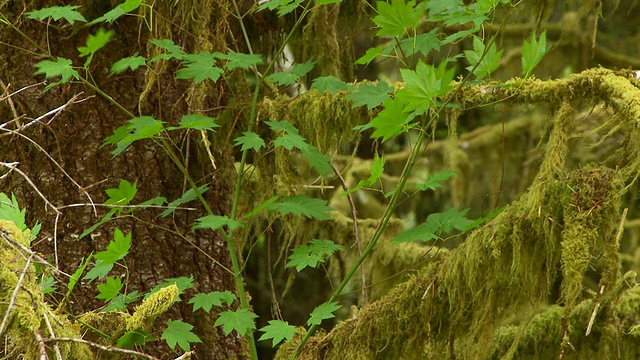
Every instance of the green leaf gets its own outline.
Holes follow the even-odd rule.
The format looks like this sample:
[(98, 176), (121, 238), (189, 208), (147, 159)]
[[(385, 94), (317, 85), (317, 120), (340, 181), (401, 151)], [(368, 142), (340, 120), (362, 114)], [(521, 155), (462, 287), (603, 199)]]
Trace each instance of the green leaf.
[(49, 276), (45, 278), (39, 283), (39, 287), (43, 294), (46, 294), (51, 293), (55, 291), (55, 285), (57, 282), (53, 276)]
[(374, 47), (368, 49), (365, 54), (356, 60), (356, 64), (363, 65), (367, 65), (383, 52), (384, 48), (382, 47)]
[(297, 134), (299, 133), (298, 129), (294, 127), (291, 123), (286, 120), (278, 121), (274, 119), (270, 119), (270, 120), (264, 122), (275, 132), (278, 131), (283, 131), (286, 133), (292, 133)]
[(141, 0), (126, 0), (125, 2), (118, 5), (114, 8), (102, 16), (94, 20), (89, 24), (90, 26), (100, 22), (107, 22), (110, 24), (114, 21), (120, 17), (137, 9), (141, 5)]
[(187, 129), (200, 130), (209, 130), (215, 132), (214, 128), (221, 126), (215, 123), (215, 118), (198, 114), (188, 114), (182, 116), (181, 120), (178, 127), (168, 127), (167, 130)]
[(342, 0), (316, 0), (316, 3), (319, 5), (325, 5), (329, 4), (338, 3), (342, 2)]
[(376, 2), (376, 6), (378, 11), (378, 15), (373, 20), (375, 24), (379, 26), (379, 30), (376, 34), (377, 36), (386, 35), (392, 37), (401, 37), (405, 35), (410, 35), (409, 30), (415, 29), (423, 15), (424, 10), (420, 8), (414, 8), (415, 1), (406, 2), (403, 0), (393, 0), (389, 3), (380, 1)]
[[(191, 188), (185, 192), (180, 198), (175, 200), (171, 202), (167, 205), (168, 208), (159, 216), (165, 217), (171, 214), (175, 211), (178, 206), (182, 205), (197, 199), (197, 193)], [(203, 185), (197, 188), (198, 193), (202, 195), (209, 189), (207, 185)]]
[(227, 62), (225, 66), (228, 71), (231, 71), (237, 68), (241, 68), (247, 70), (251, 67), (254, 67), (258, 65), (263, 64), (263, 60), (261, 55), (257, 54), (252, 54), (238, 53), (231, 51), (226, 54)]
[(188, 54), (182, 55), (183, 63), (184, 67), (178, 70), (176, 74), (176, 79), (193, 79), (197, 85), (207, 79), (209, 79), (215, 83), (223, 72), (221, 68), (217, 67), (217, 59), (221, 57), (220, 55), (213, 53), (205, 52), (201, 52), (197, 54)]
[[(121, 179), (118, 188), (112, 188), (105, 190), (106, 193), (109, 197), (105, 202), (106, 205), (118, 205), (123, 206), (127, 205), (132, 201), (135, 196), (137, 192), (137, 180), (132, 184), (125, 179)], [(115, 208), (117, 212), (121, 212), (125, 209), (119, 207)]]
[(123, 311), (127, 311), (127, 305), (140, 299), (142, 295), (138, 291), (134, 291), (128, 294), (118, 294), (106, 307), (101, 310), (101, 312), (106, 312), (116, 310)]
[(0, 193), (0, 219), (10, 221), (14, 223), (19, 229), (23, 231), (27, 229), (27, 226), (25, 222), (26, 209), (20, 209), (16, 197), (12, 192), (11, 197), (11, 201), (5, 193)]
[(297, 332), (296, 326), (289, 325), (289, 322), (278, 320), (269, 320), (269, 325), (261, 328), (260, 331), (265, 333), (259, 338), (259, 341), (267, 340), (272, 338), (272, 347), (274, 347), (278, 344), (285, 339), (290, 342), (294, 336)]
[[(474, 35), (473, 42), (473, 51), (469, 50), (464, 51), (465, 56), (470, 64), (466, 69), (470, 72), (477, 65), (478, 65), (474, 72), (477, 79), (481, 79), (489, 75), (496, 70), (499, 65), (500, 58), (503, 52), (503, 51), (496, 52), (496, 48), (495, 41), (492, 42), (491, 46), (487, 49), (480, 38)], [(485, 48), (487, 50), (485, 55)]]
[(331, 165), (330, 159), (316, 147), (307, 143), (305, 139), (301, 136), (296, 128), (286, 120), (280, 121), (272, 120), (266, 121), (266, 124), (274, 131), (282, 131), (286, 132), (274, 141), (275, 148), (282, 147), (288, 150), (291, 150), (295, 148), (300, 150), (301, 156), (307, 160), (312, 168), (314, 168), (320, 175), (324, 176), (333, 172)]
[(114, 232), (114, 240), (110, 242), (106, 250), (96, 253), (94, 256), (96, 259), (101, 261), (101, 264), (112, 264), (122, 259), (127, 255), (129, 251), (131, 246), (131, 242), (132, 234), (130, 233), (125, 236), (120, 229), (116, 228)]
[(496, 209), (490, 213), (483, 217), (476, 220), (465, 229), (464, 230), (465, 232), (476, 228), (488, 221), (492, 220), (505, 210), (507, 207), (507, 205), (503, 206), (503, 207)]
[(193, 304), (193, 312), (201, 308), (207, 312), (210, 312), (213, 305), (220, 307), (225, 303), (230, 306), (236, 299), (235, 295), (229, 291), (215, 291), (207, 293), (197, 293), (194, 297), (190, 299), (189, 304)]
[(95, 263), (93, 268), (85, 275), (83, 279), (90, 281), (97, 279), (101, 279), (105, 278), (112, 269), (114, 265), (113, 263), (103, 263), (103, 261), (97, 260)]
[(226, 336), (234, 330), (243, 337), (249, 330), (257, 329), (253, 320), (259, 316), (246, 309), (239, 309), (236, 311), (224, 311), (219, 314), (219, 318), (215, 322), (214, 326), (223, 326), (223, 331)]
[(333, 302), (329, 303), (324, 303), (315, 308), (312, 312), (308, 321), (307, 320), (307, 325), (319, 325), (325, 319), (334, 318), (336, 316), (332, 314), (341, 307), (337, 302)]
[(78, 47), (79, 55), (80, 57), (84, 57), (89, 56), (85, 62), (84, 67), (88, 68), (93, 56), (96, 52), (102, 48), (110, 41), (112, 37), (115, 33), (113, 30), (106, 31), (101, 27), (95, 35), (91, 34), (87, 37), (86, 46), (82, 47)]
[(423, 181), (415, 185), (420, 190), (424, 191), (428, 189), (433, 190), (442, 186), (442, 182), (443, 182), (455, 176), (455, 171), (449, 170), (442, 171), (436, 172), (430, 175)]
[(307, 143), (306, 145), (300, 149), (302, 157), (306, 159), (311, 167), (315, 169), (321, 176), (325, 176), (333, 173), (333, 169), (331, 166), (331, 162), (330, 158), (323, 153), (316, 147)]
[(378, 181), (378, 180), (384, 171), (385, 158), (380, 157), (376, 152), (374, 155), (374, 159), (370, 167), (370, 172), (371, 174), (368, 179), (364, 180), (360, 180), (356, 186), (341, 194), (342, 196), (347, 195), (353, 192), (363, 188), (364, 186), (368, 186), (373, 184)]
[(140, 140), (151, 138), (161, 133), (165, 130), (162, 122), (150, 116), (142, 116), (140, 117), (136, 117), (128, 121), (128, 124), (122, 126), (116, 129), (113, 135), (110, 136), (105, 139), (103, 146), (116, 144), (116, 149), (112, 151), (113, 156), (116, 156), (123, 152), (126, 148), (134, 142)]
[(117, 296), (122, 288), (123, 284), (120, 278), (114, 278), (108, 277), (105, 283), (97, 285), (97, 289), (99, 290), (99, 294), (95, 297), (98, 299), (102, 299), (106, 301), (109, 301)]
[(381, 80), (374, 84), (368, 83), (362, 83), (357, 86), (355, 91), (346, 95), (347, 99), (354, 101), (353, 107), (366, 106), (370, 110), (382, 104), (386, 100), (390, 98), (389, 94), (393, 92), (395, 89), (385, 82)]
[(72, 6), (55, 6), (41, 9), (29, 12), (27, 15), (29, 19), (33, 19), (44, 20), (50, 16), (54, 21), (58, 21), (59, 19), (63, 18), (72, 25), (73, 25), (75, 21), (86, 22), (86, 20), (81, 14), (76, 11), (81, 6)]
[(400, 41), (400, 46), (407, 56), (411, 56), (419, 53), (426, 56), (433, 50), (439, 50), (441, 42), (438, 36), (440, 29), (435, 27), (433, 30), (427, 33), (420, 34), (416, 36), (407, 38)]
[(317, 267), (318, 263), (320, 262), (324, 263), (326, 257), (331, 255), (336, 251), (343, 249), (343, 246), (335, 244), (335, 243), (329, 240), (323, 240), (315, 239), (310, 242), (310, 245), (302, 245), (292, 250), (292, 253), (289, 257), (289, 261), (286, 265), (287, 268), (292, 267), (296, 267), (296, 271), (300, 272), (302, 270), (306, 267)]
[(81, 259), (81, 264), (77, 270), (71, 275), (67, 288), (68, 288), (65, 298), (67, 298), (68, 297), (79, 280), (82, 274), (86, 268), (91, 258), (91, 255), (86, 258)]
[(161, 206), (166, 203), (167, 203), (167, 199), (164, 197), (154, 197), (139, 204), (138, 206), (142, 208), (146, 208), (152, 206)]
[(151, 341), (154, 340), (154, 336), (146, 330), (137, 328), (127, 332), (118, 339), (116, 346), (120, 348), (130, 349), (134, 349), (136, 345), (144, 347), (147, 341)]
[(167, 320), (167, 328), (163, 332), (161, 338), (166, 341), (172, 350), (174, 350), (177, 343), (185, 352), (190, 351), (190, 343), (199, 343), (202, 341), (190, 330), (194, 329), (192, 325), (185, 323), (179, 320)]
[(444, 212), (438, 213), (434, 213), (428, 216), (426, 222), (419, 225), (398, 235), (393, 241), (393, 243), (399, 243), (417, 240), (427, 241), (439, 238), (441, 233), (447, 233), (455, 230), (464, 231), (475, 222), (465, 217), (465, 216), (469, 209), (461, 211), (454, 207)]
[(258, 6), (258, 12), (266, 9), (273, 10), (277, 10), (278, 17), (281, 17), (293, 11), (301, 4), (302, 4), (303, 0), (270, 0), (264, 2)]
[(163, 49), (168, 51), (168, 54), (164, 54), (158, 55), (151, 59), (151, 62), (154, 62), (160, 59), (166, 60), (175, 59), (180, 60), (184, 58), (185, 52), (180, 46), (175, 44), (172, 40), (168, 39), (162, 39), (158, 40), (154, 39), (155, 40), (150, 40), (151, 43)]
[(251, 149), (257, 151), (261, 148), (265, 146), (265, 143), (263, 139), (258, 136), (255, 132), (251, 132), (247, 131), (248, 132), (243, 132), (243, 136), (237, 137), (234, 141), (234, 146), (242, 145), (241, 151), (245, 151)]
[[(174, 284), (178, 287), (179, 291), (178, 297), (186, 290), (194, 287), (193, 283), (194, 279), (193, 276), (185, 277), (184, 276), (177, 278), (166, 278), (163, 283), (158, 284), (153, 288), (145, 295), (145, 300), (150, 295), (156, 292), (161, 289), (169, 286)], [(179, 297), (175, 300), (179, 302)]]
[(315, 65), (313, 61), (310, 60), (305, 63), (295, 65), (288, 71), (274, 73), (268, 76), (267, 75), (267, 79), (280, 86), (288, 86), (292, 84), (297, 81), (299, 77), (306, 75), (308, 72), (312, 70)]
[(292, 214), (299, 216), (305, 216), (308, 218), (314, 218), (326, 220), (330, 220), (331, 216), (326, 212), (336, 210), (328, 206), (326, 201), (321, 199), (311, 198), (304, 195), (299, 195), (292, 197), (285, 197), (281, 203), (275, 203), (268, 206), (268, 209), (272, 211), (276, 211), (283, 215)]
[(264, 202), (254, 209), (249, 213), (244, 215), (242, 219), (246, 220), (256, 215), (263, 210), (273, 203), (278, 200), (279, 196), (274, 196)]
[(320, 93), (327, 91), (333, 94), (336, 94), (341, 91), (350, 91), (350, 86), (340, 79), (333, 76), (322, 76), (314, 79), (312, 84), (311, 89), (316, 89)]
[(409, 112), (414, 111), (417, 116), (426, 113), (434, 103), (436, 97), (446, 94), (451, 88), (450, 84), (453, 79), (454, 73), (454, 69), (446, 70), (446, 62), (442, 62), (440, 66), (436, 68), (419, 60), (415, 71), (407, 69), (400, 69), (405, 85), (406, 96), (407, 104), (404, 110)]
[(547, 52), (546, 43), (546, 32), (544, 30), (537, 41), (535, 31), (532, 35), (531, 42), (525, 40), (523, 44), (522, 51), (522, 66), (523, 70), (522, 72), (525, 77), (528, 77), (531, 72), (538, 64), (542, 59)]
[(382, 143), (392, 137), (403, 133), (407, 131), (407, 124), (414, 118), (404, 111), (406, 104), (399, 91), (395, 98), (386, 100), (384, 103), (384, 109), (377, 114), (375, 118), (371, 120), (370, 124), (375, 130), (371, 136), (373, 138), (382, 137)]
[(138, 67), (146, 65), (146, 60), (144, 57), (136, 55), (139, 53), (135, 52), (134, 56), (124, 58), (114, 63), (111, 67), (110, 71), (109, 76), (127, 71), (129, 69), (135, 71)]
[(49, 79), (60, 76), (61, 80), (56, 84), (63, 84), (67, 82), (72, 78), (79, 79), (80, 76), (78, 72), (72, 68), (72, 61), (68, 59), (64, 58), (57, 58), (56, 62), (49, 61), (45, 60), (33, 65), (39, 69), (33, 75), (43, 74), (45, 75), (45, 79)]
[(195, 224), (193, 225), (193, 229), (209, 229), (214, 231), (223, 227), (228, 226), (231, 231), (243, 226), (243, 223), (231, 219), (226, 216), (213, 215), (209, 215), (197, 219)]

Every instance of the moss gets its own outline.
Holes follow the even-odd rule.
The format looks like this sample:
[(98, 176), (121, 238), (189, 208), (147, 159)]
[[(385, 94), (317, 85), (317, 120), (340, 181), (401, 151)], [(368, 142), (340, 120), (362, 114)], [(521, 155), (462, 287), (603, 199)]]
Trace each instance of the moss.
[(179, 294), (179, 289), (174, 283), (153, 293), (138, 306), (131, 317), (126, 320), (126, 330), (129, 331), (136, 329), (140, 329), (149, 330), (156, 318), (166, 312), (174, 303)]

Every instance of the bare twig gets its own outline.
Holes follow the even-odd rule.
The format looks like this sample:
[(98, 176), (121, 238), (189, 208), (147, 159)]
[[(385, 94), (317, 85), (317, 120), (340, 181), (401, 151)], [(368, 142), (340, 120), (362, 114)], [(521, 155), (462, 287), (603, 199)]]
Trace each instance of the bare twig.
[(40, 355), (39, 360), (48, 360), (48, 357), (46, 353), (46, 346), (43, 338), (39, 329), (34, 332), (38, 345), (38, 347)]
[[(355, 238), (355, 244), (357, 248), (358, 254), (361, 258), (362, 254), (362, 250), (359, 235), (357, 216), (357, 212), (351, 193), (346, 195), (350, 204)], [(362, 285), (361, 296), (361, 306), (364, 306), (366, 303), (366, 277), (365, 268), (363, 265), (361, 268)], [(331, 166), (334, 172), (340, 180), (342, 186), (345, 191), (349, 190), (347, 185), (344, 179), (336, 167), (332, 163)]]
[[(43, 313), (43, 318), (47, 327), (48, 330), (52, 337), (56, 336), (50, 321), (49, 318), (46, 313)], [(55, 345), (54, 343), (54, 348), (56, 355), (56, 359), (59, 360), (64, 360), (62, 356), (62, 354), (59, 347), (57, 343)]]
[(33, 256), (30, 256), (26, 262), (25, 266), (17, 282), (9, 303), (8, 307), (1, 324), (0, 325), (0, 337), (1, 339), (3, 334), (7, 325), (9, 318), (14, 306), (17, 297), (22, 283), (29, 267), (31, 263)]
[(40, 191), (37, 187), (27, 175), (19, 169), (17, 168), (18, 162), (14, 162), (10, 163), (0, 162), (0, 165), (4, 166), (11, 170), (14, 170), (20, 174), (31, 186), (45, 202), (48, 205), (57, 213), (59, 213), (59, 211)]
[(80, 100), (77, 100), (82, 93), (82, 92), (75, 95), (68, 101), (64, 104), (52, 110), (51, 110), (35, 119), (26, 124), (19, 129), (23, 130), (42, 120), (50, 115), (54, 115), (50, 121), (51, 121), (70, 105), (78, 103), (83, 102), (94, 97), (95, 96), (90, 96)]
[(183, 354), (174, 360), (179, 360), (188, 359), (193, 355), (195, 354), (195, 351), (190, 351)]
[(17, 251), (16, 247), (20, 248), (20, 250), (28, 254), (32, 257), (37, 260), (37, 262), (45, 266), (51, 270), (58, 275), (62, 275), (66, 277), (70, 277), (70, 275), (64, 272), (59, 270), (59, 269), (52, 265), (43, 258), (33, 251), (22, 244), (10, 238), (4, 231), (0, 230), (0, 237), (6, 241), (11, 246)]
[(83, 344), (98, 348), (104, 351), (121, 353), (138, 356), (146, 359), (153, 360), (161, 360), (153, 356), (140, 352), (132, 350), (114, 347), (100, 344), (82, 339), (70, 338), (47, 338), (49, 339), (44, 339), (45, 343), (70, 342), (74, 342)]

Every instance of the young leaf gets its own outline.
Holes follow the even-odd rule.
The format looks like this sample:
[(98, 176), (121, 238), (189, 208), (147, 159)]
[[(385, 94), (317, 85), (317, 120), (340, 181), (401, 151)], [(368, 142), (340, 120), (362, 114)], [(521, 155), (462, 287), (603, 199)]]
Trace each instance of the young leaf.
[(307, 320), (307, 325), (318, 325), (325, 319), (330, 319), (336, 316), (332, 314), (341, 307), (337, 302), (333, 302), (329, 303), (324, 303), (315, 308), (312, 312), (308, 321)]
[[(180, 198), (175, 200), (171, 202), (167, 205), (168, 208), (159, 216), (165, 217), (173, 213), (177, 209), (175, 208), (179, 206), (197, 199), (197, 193), (191, 188), (185, 192)], [(197, 188), (199, 194), (204, 194), (209, 189), (207, 185), (203, 185)]]
[(305, 75), (312, 70), (315, 65), (313, 61), (310, 60), (305, 63), (295, 65), (288, 71), (274, 73), (266, 77), (278, 86), (288, 86), (292, 84), (297, 81), (299, 77)]
[(80, 57), (84, 57), (89, 56), (85, 62), (84, 67), (88, 68), (93, 56), (96, 52), (102, 48), (109, 42), (111, 38), (115, 33), (113, 30), (105, 31), (105, 28), (100, 28), (96, 34), (90, 34), (87, 38), (86, 42), (86, 46), (82, 47), (78, 47), (79, 55)]
[(376, 6), (378, 11), (378, 15), (373, 20), (375, 24), (379, 26), (379, 30), (376, 34), (377, 36), (386, 35), (393, 37), (401, 37), (405, 35), (409, 35), (409, 29), (414, 29), (418, 24), (424, 13), (423, 9), (414, 8), (415, 4), (414, 0), (405, 3), (405, 0), (393, 0), (389, 3), (380, 1), (376, 2)]
[(491, 72), (495, 71), (499, 65), (499, 61), (503, 51), (496, 52), (495, 40), (487, 50), (480, 37), (474, 36), (473, 41), (473, 51), (469, 50), (464, 51), (465, 56), (470, 64), (466, 69), (470, 72), (477, 64), (477, 67), (474, 72), (477, 79), (481, 79), (491, 74)]
[(371, 174), (368, 179), (364, 180), (360, 180), (356, 186), (341, 194), (342, 196), (347, 195), (353, 192), (363, 188), (364, 186), (368, 186), (373, 184), (378, 181), (378, 180), (384, 171), (385, 158), (381, 157), (376, 153), (374, 155), (374, 159), (370, 167), (370, 172)]
[(224, 311), (219, 314), (219, 318), (215, 322), (214, 326), (223, 326), (223, 331), (226, 336), (234, 330), (243, 337), (249, 330), (257, 329), (253, 320), (259, 316), (246, 309), (239, 309), (236, 311)]
[(161, 338), (166, 341), (172, 350), (174, 350), (177, 343), (185, 352), (190, 351), (190, 343), (199, 343), (202, 341), (190, 330), (194, 329), (192, 325), (185, 323), (179, 320), (167, 320), (167, 328), (163, 332)]
[(237, 68), (241, 68), (247, 70), (251, 67), (254, 67), (263, 63), (262, 55), (256, 54), (250, 54), (238, 53), (231, 51), (226, 54), (227, 62), (225, 66), (227, 71), (231, 71)]
[(223, 227), (228, 226), (231, 231), (243, 226), (242, 223), (231, 219), (226, 216), (212, 215), (206, 215), (208, 216), (201, 217), (196, 220), (198, 222), (193, 225), (193, 229), (209, 229), (214, 231)]
[(289, 325), (289, 322), (278, 320), (269, 320), (268, 325), (258, 330), (265, 333), (259, 338), (259, 341), (267, 340), (272, 338), (272, 347), (274, 347), (278, 344), (285, 339), (289, 342), (297, 332), (296, 326)]
[(179, 46), (175, 44), (172, 40), (168, 39), (161, 39), (159, 40), (155, 39), (150, 41), (151, 43), (163, 49), (168, 51), (168, 54), (164, 54), (158, 55), (151, 59), (151, 62), (154, 62), (160, 59), (166, 60), (175, 59), (179, 60), (183, 59), (185, 54), (183, 49)]
[(469, 209), (459, 211), (455, 207), (441, 213), (436, 213), (429, 215), (424, 223), (401, 233), (393, 239), (393, 243), (399, 243), (418, 240), (427, 241), (439, 238), (441, 233), (448, 233), (455, 229), (460, 231), (464, 231), (475, 222), (465, 217), (465, 216)]
[(72, 25), (73, 25), (75, 21), (86, 22), (86, 20), (81, 14), (76, 11), (81, 6), (72, 6), (55, 6), (41, 9), (29, 12), (27, 15), (29, 19), (33, 19), (44, 20), (50, 16), (54, 21), (58, 21), (59, 19), (63, 18)]
[(447, 70), (444, 61), (437, 69), (430, 65), (426, 64), (420, 59), (415, 71), (407, 69), (401, 69), (400, 71), (405, 82), (405, 87), (407, 104), (404, 110), (409, 112), (414, 111), (419, 115), (426, 113), (434, 103), (436, 97), (446, 94), (451, 88), (450, 83), (453, 79), (454, 73), (453, 69)]
[(200, 130), (207, 130), (215, 132), (214, 128), (221, 126), (215, 123), (215, 118), (198, 114), (188, 114), (182, 116), (181, 120), (178, 127), (168, 127), (167, 130), (187, 129)]
[(209, 79), (215, 83), (223, 72), (223, 70), (216, 66), (217, 59), (221, 57), (220, 55), (207, 52), (201, 52), (197, 54), (188, 54), (182, 55), (183, 63), (184, 67), (178, 70), (176, 74), (176, 79), (193, 79), (196, 84), (198, 84), (207, 79)]
[(112, 310), (127, 311), (127, 305), (140, 299), (142, 296), (138, 291), (134, 291), (128, 294), (118, 294), (105, 308), (101, 310), (101, 312), (114, 311)]
[(263, 139), (258, 136), (255, 132), (243, 132), (243, 136), (237, 137), (234, 141), (234, 146), (242, 145), (241, 151), (245, 151), (251, 149), (257, 151), (261, 148), (265, 146), (265, 143)]
[(122, 126), (116, 129), (113, 135), (106, 138), (102, 146), (111, 145), (116, 144), (116, 149), (112, 151), (114, 157), (123, 152), (131, 144), (136, 141), (153, 137), (161, 133), (165, 130), (162, 122), (150, 116), (141, 116), (129, 120), (128, 124)]
[[(174, 284), (178, 287), (179, 291), (178, 296), (182, 294), (186, 290), (193, 287), (193, 283), (194, 279), (193, 276), (185, 277), (184, 276), (177, 278), (166, 278), (163, 283), (158, 284), (153, 288), (145, 295), (145, 299), (152, 294), (156, 292), (161, 289)], [(178, 299), (175, 301), (179, 301), (179, 297)]]
[(20, 209), (16, 197), (12, 192), (12, 196), (11, 201), (5, 193), (0, 193), (0, 219), (10, 221), (14, 223), (21, 230), (26, 230), (27, 228), (25, 221), (26, 209)]
[(110, 24), (114, 21), (120, 17), (137, 9), (141, 5), (141, 0), (126, 0), (125, 2), (118, 5), (114, 8), (102, 16), (94, 20), (89, 23), (90, 26), (100, 22), (107, 22)]
[(531, 42), (525, 40), (523, 44), (522, 51), (522, 72), (525, 77), (528, 77), (531, 72), (543, 58), (547, 51), (546, 44), (546, 32), (544, 30), (537, 41), (535, 31), (532, 35)]
[(215, 291), (207, 293), (199, 293), (189, 300), (188, 304), (193, 304), (193, 312), (201, 308), (209, 313), (213, 305), (221, 307), (223, 303), (230, 305), (236, 300), (236, 296), (228, 290), (226, 291)]
[(330, 220), (331, 216), (326, 212), (336, 210), (328, 206), (325, 200), (314, 198), (310, 198), (304, 195), (299, 195), (292, 197), (285, 197), (281, 203), (275, 203), (268, 206), (271, 211), (276, 211), (282, 214), (282, 215), (293, 214), (297, 216), (305, 216), (308, 218), (314, 218), (326, 220)]
[(99, 290), (99, 294), (95, 297), (98, 299), (102, 299), (106, 301), (109, 301), (117, 296), (122, 288), (123, 284), (120, 278), (114, 278), (108, 277), (105, 283), (97, 285), (97, 289)]
[(406, 104), (399, 91), (395, 98), (386, 100), (384, 103), (384, 109), (378, 113), (376, 117), (371, 120), (370, 124), (375, 130), (371, 136), (373, 138), (382, 137), (382, 143), (394, 136), (401, 134), (407, 130), (407, 124), (414, 118), (404, 111)]
[(368, 83), (362, 83), (357, 86), (355, 91), (346, 95), (347, 99), (354, 101), (353, 107), (366, 106), (370, 110), (382, 104), (385, 100), (389, 99), (389, 94), (393, 92), (394, 88), (390, 86), (385, 82), (381, 80), (374, 84)]
[(314, 79), (312, 84), (311, 89), (316, 89), (320, 93), (327, 91), (333, 94), (336, 94), (340, 91), (350, 91), (350, 86), (340, 79), (333, 76), (322, 76)]
[(136, 328), (136, 329), (127, 332), (119, 338), (116, 344), (117, 347), (128, 349), (133, 349), (137, 345), (144, 347), (147, 341), (152, 341), (155, 337), (150, 333), (143, 329)]
[(130, 251), (132, 234), (130, 233), (125, 236), (120, 229), (116, 228), (114, 232), (114, 240), (109, 243), (107, 250), (96, 253), (94, 256), (97, 260), (100, 260), (102, 264), (112, 264), (122, 259), (127, 255), (129, 250)]
[(384, 48), (382, 47), (374, 47), (368, 49), (365, 54), (356, 60), (356, 64), (363, 65), (367, 65), (383, 52)]
[(320, 262), (324, 263), (326, 257), (331, 255), (335, 251), (344, 249), (343, 247), (329, 240), (321, 240), (315, 239), (310, 242), (310, 245), (302, 245), (292, 250), (292, 253), (289, 257), (289, 261), (286, 265), (287, 268), (295, 266), (298, 273), (306, 267), (317, 267), (318, 263)]
[(146, 65), (146, 60), (144, 57), (136, 55), (139, 53), (135, 52), (134, 56), (128, 57), (121, 59), (113, 64), (110, 71), (109, 76), (127, 71), (129, 69), (135, 71), (138, 67)]
[(46, 79), (53, 78), (59, 76), (61, 77), (60, 84), (68, 82), (71, 77), (78, 79), (80, 76), (78, 72), (72, 68), (72, 61), (68, 59), (64, 58), (57, 58), (56, 62), (49, 61), (45, 60), (37, 63), (33, 65), (39, 69), (33, 75), (44, 74)]
[(52, 292), (56, 290), (55, 289), (55, 285), (57, 282), (53, 276), (49, 276), (45, 278), (38, 284), (43, 294), (53, 293)]
[(451, 170), (442, 171), (436, 172), (430, 175), (423, 181), (415, 185), (420, 190), (424, 191), (428, 189), (433, 190), (442, 186), (441, 183), (455, 176), (455, 172)]
[[(137, 192), (137, 180), (132, 184), (126, 180), (121, 179), (118, 188), (112, 188), (105, 190), (106, 194), (110, 197), (105, 201), (105, 205), (118, 205), (122, 206), (127, 205), (132, 201), (135, 196)], [(119, 207), (115, 208), (117, 212), (122, 212), (124, 208)]]

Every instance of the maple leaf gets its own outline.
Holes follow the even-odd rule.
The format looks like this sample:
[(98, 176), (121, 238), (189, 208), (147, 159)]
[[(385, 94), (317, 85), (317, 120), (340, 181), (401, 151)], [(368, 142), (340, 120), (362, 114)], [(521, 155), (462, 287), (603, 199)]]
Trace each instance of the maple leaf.
[(198, 336), (191, 332), (193, 326), (189, 324), (183, 322), (179, 320), (167, 320), (167, 328), (163, 332), (161, 338), (165, 340), (172, 350), (175, 349), (176, 344), (180, 346), (185, 352), (190, 350), (190, 343), (200, 343), (201, 341)]

